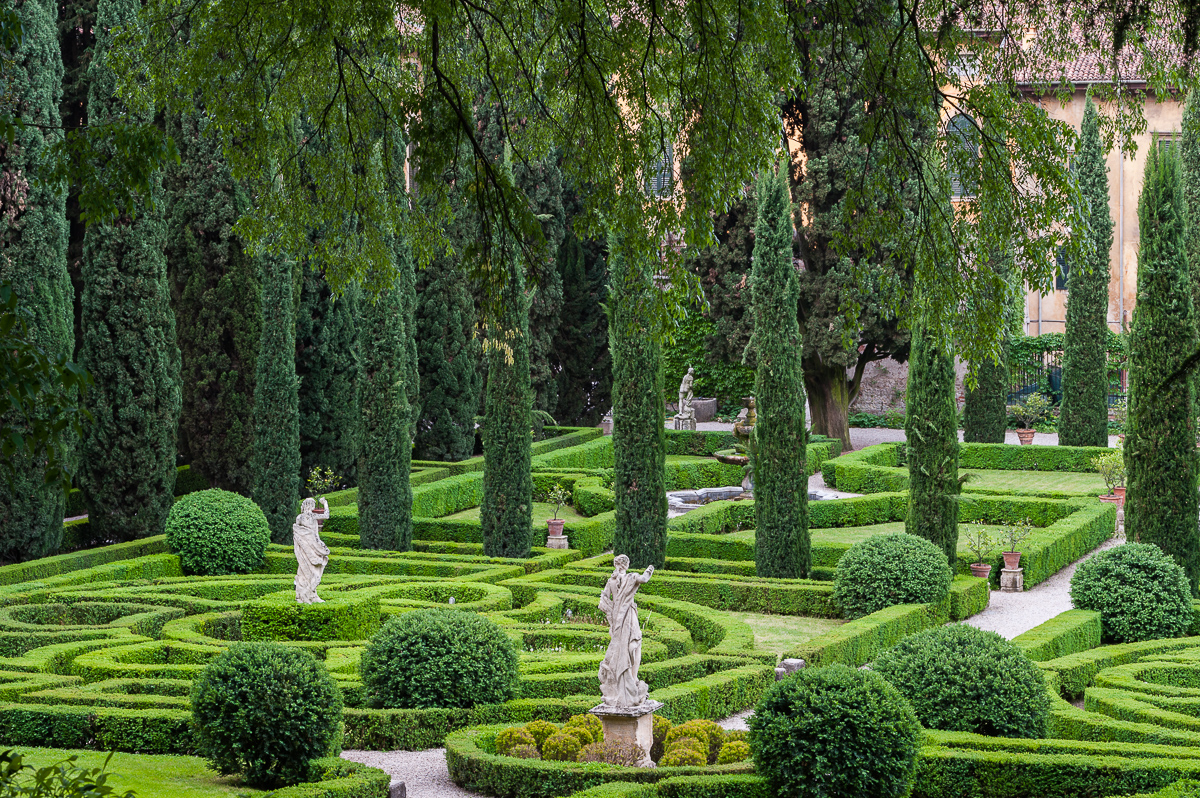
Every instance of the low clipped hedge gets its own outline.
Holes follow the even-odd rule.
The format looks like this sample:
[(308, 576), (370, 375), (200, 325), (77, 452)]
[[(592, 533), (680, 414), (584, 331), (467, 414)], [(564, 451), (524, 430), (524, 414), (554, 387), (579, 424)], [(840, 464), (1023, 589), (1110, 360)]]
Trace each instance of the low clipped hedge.
[(310, 760), (306, 782), (275, 790), (272, 794), (273, 798), (387, 798), (390, 794), (391, 776), (382, 770), (336, 757), (327, 757)]
[(1046, 661), (1095, 648), (1101, 644), (1101, 625), (1099, 613), (1087, 610), (1074, 609), (1065, 612), (1014, 638), (1012, 643), (1021, 648), (1030, 659), (1036, 661)]
[(356, 641), (369, 639), (380, 627), (380, 605), (378, 599), (325, 592), (326, 599), (321, 603), (299, 604), (292, 593), (282, 593), (246, 603), (243, 608), (240, 625), (242, 639), (254, 641), (331, 641), (335, 640)]

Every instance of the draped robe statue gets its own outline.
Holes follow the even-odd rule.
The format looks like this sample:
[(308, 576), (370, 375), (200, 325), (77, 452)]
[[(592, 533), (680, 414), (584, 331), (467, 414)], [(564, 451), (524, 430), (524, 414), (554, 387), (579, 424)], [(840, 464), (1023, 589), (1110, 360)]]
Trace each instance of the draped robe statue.
[(610, 643), (599, 669), (599, 678), (605, 705), (616, 707), (637, 707), (647, 700), (648, 685), (637, 678), (640, 666), (642, 636), (634, 598), (639, 587), (650, 579), (655, 569), (649, 565), (643, 574), (628, 574), (629, 558), (625, 555), (618, 555), (614, 560), (614, 571), (603, 590), (598, 608), (605, 613), (609, 621)]
[(316, 591), (328, 562), (329, 550), (319, 536), (318, 519), (328, 519), (330, 514), (328, 505), (325, 499), (320, 499), (324, 510), (319, 514), (315, 512), (316, 502), (311, 498), (307, 498), (302, 501), (301, 511), (293, 525), (294, 551), (298, 565), (295, 581), (296, 599), (298, 603), (322, 603), (322, 599), (317, 596)]
[(689, 367), (687, 372), (681, 382), (678, 392), (678, 404), (677, 417), (682, 418), (692, 418), (695, 414), (692, 404), (694, 396), (693, 388), (694, 380), (694, 367)]

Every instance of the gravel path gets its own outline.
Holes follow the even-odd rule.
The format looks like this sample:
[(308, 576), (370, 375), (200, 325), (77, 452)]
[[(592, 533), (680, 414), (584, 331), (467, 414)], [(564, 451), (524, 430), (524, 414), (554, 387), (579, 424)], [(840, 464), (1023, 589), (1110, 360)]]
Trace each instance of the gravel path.
[(473, 798), (479, 794), (463, 790), (450, 780), (446, 764), (444, 747), (419, 751), (398, 751), (388, 752), (353, 750), (342, 751), (342, 758), (379, 768), (393, 776), (393, 785), (398, 781), (405, 783), (407, 798)]

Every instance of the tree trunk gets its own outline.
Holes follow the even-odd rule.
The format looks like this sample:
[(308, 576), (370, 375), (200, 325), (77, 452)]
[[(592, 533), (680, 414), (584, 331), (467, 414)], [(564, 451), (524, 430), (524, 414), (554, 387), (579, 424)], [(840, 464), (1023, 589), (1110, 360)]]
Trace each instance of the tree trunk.
[(804, 381), (808, 396), (812, 433), (841, 439), (843, 452), (852, 451), (849, 433), (848, 421), (850, 398), (850, 387), (845, 368), (838, 366), (829, 367), (818, 363), (805, 362), (803, 367)]

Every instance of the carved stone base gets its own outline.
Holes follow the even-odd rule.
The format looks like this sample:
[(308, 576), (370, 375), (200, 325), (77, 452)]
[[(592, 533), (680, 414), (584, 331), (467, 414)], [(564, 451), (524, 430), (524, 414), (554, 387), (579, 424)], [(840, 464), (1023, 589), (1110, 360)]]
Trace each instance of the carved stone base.
[(1010, 569), (1005, 568), (1001, 570), (1000, 579), (1000, 587), (1001, 591), (1010, 593), (1023, 591), (1023, 568)]
[(546, 547), (553, 549), (568, 549), (568, 536), (564, 535), (548, 535), (546, 541)]
[(694, 415), (685, 417), (683, 416), (677, 415), (673, 417), (675, 431), (676, 430), (687, 430), (696, 431), (696, 419)]
[(644, 754), (641, 766), (652, 767), (653, 763), (649, 756), (649, 752), (653, 744), (653, 713), (665, 705), (660, 702), (648, 700), (636, 707), (614, 707), (603, 703), (588, 711), (599, 717), (602, 723), (605, 741), (633, 743), (639, 746)]

